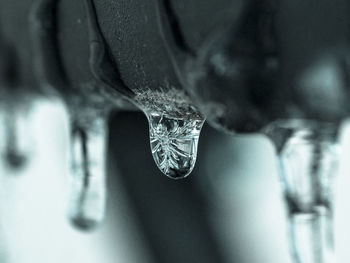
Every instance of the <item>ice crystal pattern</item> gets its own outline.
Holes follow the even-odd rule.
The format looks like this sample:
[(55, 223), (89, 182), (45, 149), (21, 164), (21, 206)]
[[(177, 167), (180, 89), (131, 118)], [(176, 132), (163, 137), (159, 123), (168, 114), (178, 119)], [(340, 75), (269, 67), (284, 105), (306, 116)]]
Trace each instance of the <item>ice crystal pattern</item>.
[(199, 119), (186, 119), (174, 118), (162, 115), (152, 114), (148, 114), (150, 133), (150, 144), (153, 157), (159, 169), (167, 176), (174, 179), (178, 179), (183, 178), (189, 175), (193, 169), (196, 160), (199, 135), (204, 121)]

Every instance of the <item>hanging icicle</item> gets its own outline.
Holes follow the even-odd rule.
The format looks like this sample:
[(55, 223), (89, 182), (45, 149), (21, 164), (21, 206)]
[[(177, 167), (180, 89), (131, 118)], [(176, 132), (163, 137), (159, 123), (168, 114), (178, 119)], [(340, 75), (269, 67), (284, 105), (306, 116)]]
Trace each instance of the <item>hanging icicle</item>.
[(337, 141), (337, 125), (316, 123), (294, 122), (295, 126), (291, 125), (271, 126), (267, 132), (275, 143), (278, 153), (278, 158), (280, 166), (280, 172), (289, 219), (290, 245), (293, 258), (296, 263), (334, 263), (333, 210), (333, 192), (334, 180), (338, 171), (339, 153)]

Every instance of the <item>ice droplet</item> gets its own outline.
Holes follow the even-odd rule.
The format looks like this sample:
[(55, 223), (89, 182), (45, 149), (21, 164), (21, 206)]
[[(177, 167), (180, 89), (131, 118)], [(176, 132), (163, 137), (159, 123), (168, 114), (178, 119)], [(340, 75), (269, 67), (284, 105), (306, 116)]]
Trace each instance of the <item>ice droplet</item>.
[(105, 161), (106, 133), (104, 120), (96, 121), (90, 128), (77, 128), (73, 129), (72, 138), (71, 169), (70, 184), (69, 217), (74, 226), (82, 230), (90, 230), (94, 228), (102, 222), (105, 216), (106, 196), (106, 172)]
[(183, 178), (189, 175), (193, 169), (196, 161), (199, 136), (204, 120), (202, 119), (190, 119), (176, 118), (160, 114), (152, 113), (147, 115), (149, 121), (150, 139), (150, 144), (153, 157), (159, 169), (167, 176), (173, 179), (178, 179)]

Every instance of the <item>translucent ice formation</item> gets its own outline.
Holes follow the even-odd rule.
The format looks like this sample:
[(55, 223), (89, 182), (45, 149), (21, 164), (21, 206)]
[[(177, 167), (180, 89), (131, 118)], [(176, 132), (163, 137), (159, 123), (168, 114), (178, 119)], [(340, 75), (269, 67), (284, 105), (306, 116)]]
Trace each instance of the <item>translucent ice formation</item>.
[(193, 170), (196, 160), (199, 136), (204, 121), (199, 119), (185, 119), (169, 117), (164, 115), (160, 115), (155, 113), (148, 114), (150, 134), (150, 142), (152, 154), (155, 161), (160, 170), (167, 176), (174, 179), (184, 178)]
[(105, 159), (106, 155), (105, 150), (106, 141), (105, 122), (98, 119), (90, 129), (78, 129), (73, 130), (72, 138), (71, 171), (71, 181), (69, 211), (69, 216), (73, 224), (77, 227), (84, 230), (89, 230), (93, 228), (103, 221), (105, 215), (106, 197), (106, 178)]
[(279, 153), (280, 174), (283, 185), (287, 209), (289, 216), (290, 245), (293, 258), (295, 263), (334, 263), (333, 212), (333, 191), (334, 179), (338, 172), (337, 168), (339, 155), (338, 145), (336, 140), (337, 130), (337, 125), (329, 124), (302, 122), (294, 126), (276, 127), (272, 137)]

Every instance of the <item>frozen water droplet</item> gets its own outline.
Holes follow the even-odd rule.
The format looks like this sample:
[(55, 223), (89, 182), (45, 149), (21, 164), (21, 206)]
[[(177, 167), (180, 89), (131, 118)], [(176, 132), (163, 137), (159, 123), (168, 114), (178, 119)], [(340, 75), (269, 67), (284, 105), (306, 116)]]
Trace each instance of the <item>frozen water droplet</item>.
[(89, 129), (76, 128), (72, 135), (72, 148), (70, 197), (69, 217), (72, 223), (78, 228), (82, 230), (90, 230), (94, 228), (103, 221), (105, 214), (106, 199), (105, 162), (105, 148), (106, 138), (105, 125), (104, 121), (96, 121)]
[(163, 115), (152, 113), (148, 115), (150, 134), (150, 144), (153, 157), (160, 170), (167, 176), (174, 179), (178, 179), (186, 177), (193, 170), (196, 160), (199, 136), (204, 120), (202, 119), (191, 119), (175, 118)]

